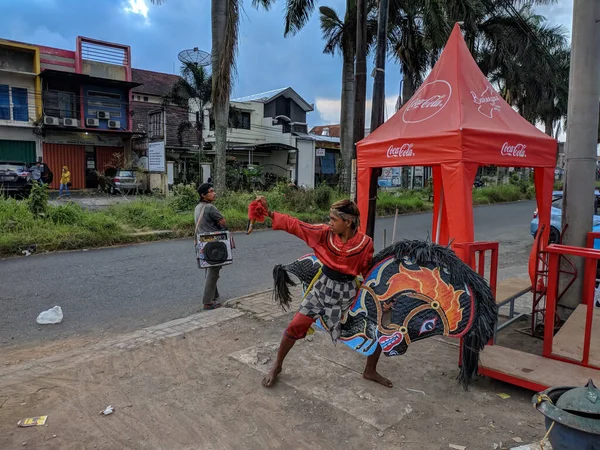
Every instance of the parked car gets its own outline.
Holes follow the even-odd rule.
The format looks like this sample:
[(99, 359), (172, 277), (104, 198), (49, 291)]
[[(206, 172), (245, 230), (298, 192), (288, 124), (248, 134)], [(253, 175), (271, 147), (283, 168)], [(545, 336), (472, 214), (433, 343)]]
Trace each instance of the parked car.
[(25, 162), (9, 161), (0, 161), (0, 193), (21, 198), (25, 198), (29, 196), (32, 185), (31, 177), (27, 169), (27, 165)]
[[(549, 243), (559, 243), (562, 231), (562, 215), (563, 193), (562, 191), (553, 191), (553, 195), (551, 211), (550, 228), (550, 234)], [(600, 215), (596, 215), (598, 212), (598, 207), (600, 204), (600, 191), (595, 189), (595, 198), (593, 222), (593, 226), (592, 231), (600, 231)], [(533, 215), (533, 218), (530, 224), (530, 233), (535, 237), (537, 233), (539, 220), (538, 215), (538, 209), (536, 208)], [(596, 240), (594, 246), (596, 248), (600, 249), (600, 240)]]
[(137, 178), (136, 171), (132, 170), (124, 170), (122, 169), (117, 171), (115, 175), (111, 179), (111, 185), (110, 189), (112, 194), (119, 193), (127, 193), (134, 192), (137, 194), (141, 186), (141, 182)]

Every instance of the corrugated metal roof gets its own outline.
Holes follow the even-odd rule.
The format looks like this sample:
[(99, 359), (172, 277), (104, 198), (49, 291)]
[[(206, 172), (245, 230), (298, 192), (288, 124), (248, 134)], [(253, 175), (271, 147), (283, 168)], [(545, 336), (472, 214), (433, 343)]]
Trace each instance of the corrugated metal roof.
[(231, 100), (233, 102), (249, 102), (253, 101), (266, 103), (267, 102), (274, 97), (280, 94), (286, 90), (290, 88), (288, 86), (283, 88), (277, 89), (261, 93), (259, 93), (248, 96), (236, 98)]
[(340, 124), (332, 124), (330, 125), (324, 125), (314, 126), (310, 131), (311, 134), (319, 135), (319, 136), (323, 135), (323, 130), (327, 129), (329, 134), (327, 135), (334, 137), (340, 137)]
[(317, 135), (319, 134), (310, 133), (309, 135), (315, 139), (317, 141), (335, 143), (339, 144), (340, 143), (340, 139), (339, 137), (331, 136)]

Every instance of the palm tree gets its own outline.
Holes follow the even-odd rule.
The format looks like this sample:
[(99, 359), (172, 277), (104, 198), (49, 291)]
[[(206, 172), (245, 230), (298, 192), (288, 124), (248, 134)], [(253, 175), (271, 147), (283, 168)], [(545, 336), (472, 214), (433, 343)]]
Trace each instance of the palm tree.
[[(354, 115), (354, 65), (356, 53), (356, 33), (357, 19), (356, 0), (346, 0), (346, 9), (343, 21), (334, 9), (324, 6), (320, 6), (320, 25), (323, 37), (325, 41), (324, 53), (333, 55), (339, 52), (342, 57), (342, 83), (340, 121), (340, 145), (343, 164), (342, 183), (343, 188), (346, 192), (350, 191), (354, 137), (353, 129)], [(309, 20), (316, 6), (316, 2), (304, 0), (290, 0), (287, 4), (285, 16), (284, 36), (294, 35), (300, 31)], [(367, 45), (372, 46), (376, 30), (376, 21), (369, 20), (368, 27)], [(372, 1), (368, 3), (371, 11), (374, 5)]]
[(523, 4), (527, 6), (552, 3), (556, 0), (392, 0), (390, 11), (396, 12), (390, 16), (391, 27), (390, 42), (393, 52), (400, 64), (403, 77), (402, 103), (407, 102), (421, 83), (428, 68), (433, 66), (446, 42), (455, 23), (460, 22), (468, 47), (481, 69), (487, 75), (511, 64), (506, 61), (515, 57), (515, 42), (527, 47), (534, 38), (523, 29), (520, 18), (508, 13), (514, 5)]
[(568, 93), (570, 53), (566, 38), (566, 30), (560, 26), (549, 26), (543, 16), (534, 14), (527, 6), (520, 11), (524, 24), (533, 33), (534, 39), (517, 35), (511, 44), (510, 39), (505, 40), (506, 48), (501, 51), (496, 51), (494, 56), (493, 49), (485, 49), (482, 53), (481, 63), (488, 69), (491, 81), (496, 83), (503, 97), (511, 104), (517, 107), (521, 115), (533, 123), (542, 122), (545, 126), (545, 132), (552, 136), (556, 127), (566, 118)]
[(190, 130), (194, 129), (196, 133), (199, 152), (199, 162), (203, 161), (203, 145), (204, 107), (211, 100), (212, 84), (212, 78), (206, 69), (193, 63), (189, 62), (183, 65), (181, 71), (181, 77), (173, 85), (170, 90), (163, 98), (163, 105), (166, 106), (172, 104), (194, 110), (195, 112), (195, 121), (186, 120), (178, 124), (177, 133), (180, 145), (183, 145), (183, 135)]
[(343, 191), (350, 192), (353, 149), (354, 72), (356, 23), (356, 2), (352, 0), (347, 3), (350, 8), (346, 10), (344, 21), (342, 21), (334, 10), (328, 7), (320, 7), (320, 16), (321, 28), (325, 42), (324, 53), (329, 54), (342, 53), (342, 82), (340, 124), (340, 145), (343, 164), (342, 183)]
[[(218, 191), (222, 192), (226, 190), (226, 165), (227, 131), (229, 120), (229, 102), (231, 94), (233, 77), (235, 70), (235, 58), (238, 46), (238, 36), (240, 13), (242, 6), (242, 0), (212, 0), (211, 7), (212, 42), (212, 90), (211, 105), (215, 121), (215, 186)], [(252, 5), (257, 8), (261, 7), (268, 9), (275, 0), (253, 0)], [(150, 0), (155, 4), (160, 4), (165, 0)]]
[(402, 90), (395, 108), (398, 109), (411, 98), (424, 79), (427, 69), (434, 64), (450, 33), (451, 29), (442, 3), (438, 1), (414, 0), (394, 0), (390, 3), (389, 34), (389, 43), (391, 52), (399, 63), (403, 79)]

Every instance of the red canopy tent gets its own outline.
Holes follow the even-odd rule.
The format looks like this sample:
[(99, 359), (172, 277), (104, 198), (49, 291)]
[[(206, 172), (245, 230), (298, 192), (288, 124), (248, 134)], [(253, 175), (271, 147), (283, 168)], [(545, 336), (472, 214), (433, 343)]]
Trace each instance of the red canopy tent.
[[(433, 235), (436, 242), (444, 245), (451, 241), (455, 244), (474, 241), (472, 189), (478, 167), (484, 165), (512, 167), (533, 167), (540, 222), (540, 228), (545, 224), (545, 236), (549, 229), (550, 212), (558, 141), (539, 130), (519, 115), (496, 91), (480, 70), (466, 46), (460, 28), (456, 25), (440, 58), (430, 74), (416, 93), (394, 116), (357, 144), (357, 175), (358, 205), (364, 218), (369, 210), (369, 188), (374, 168), (401, 166), (433, 166), (434, 196)], [(366, 220), (363, 220), (362, 231), (366, 226)]]

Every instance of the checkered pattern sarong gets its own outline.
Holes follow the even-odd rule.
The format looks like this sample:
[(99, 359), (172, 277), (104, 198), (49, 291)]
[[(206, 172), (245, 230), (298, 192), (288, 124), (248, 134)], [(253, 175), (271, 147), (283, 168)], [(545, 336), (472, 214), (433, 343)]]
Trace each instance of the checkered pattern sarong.
[(356, 280), (348, 282), (340, 282), (332, 280), (320, 272), (313, 283), (312, 287), (306, 295), (301, 303), (299, 311), (302, 314), (316, 319), (320, 317), (329, 332), (334, 342), (340, 337), (340, 322), (353, 302), (357, 294), (358, 288)]

